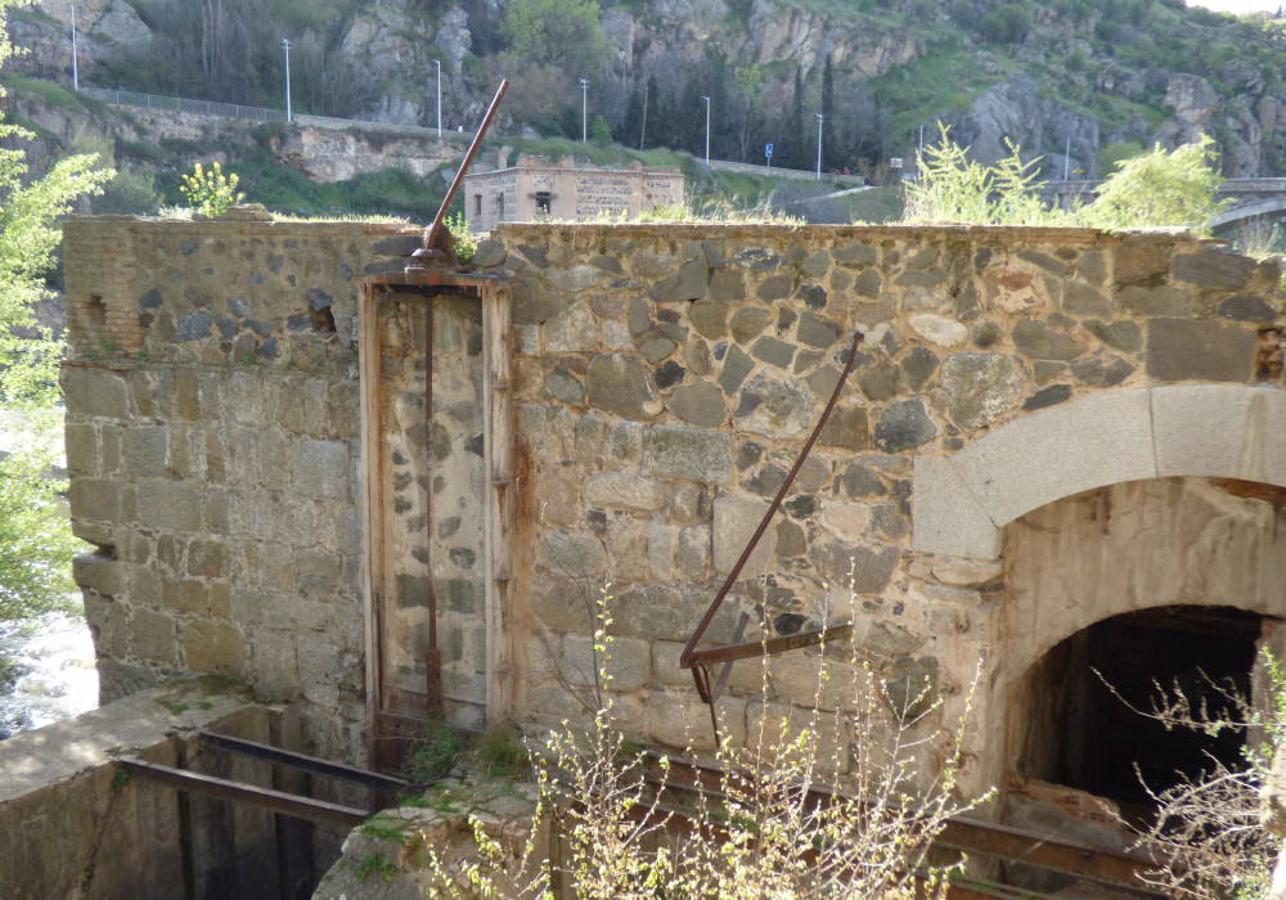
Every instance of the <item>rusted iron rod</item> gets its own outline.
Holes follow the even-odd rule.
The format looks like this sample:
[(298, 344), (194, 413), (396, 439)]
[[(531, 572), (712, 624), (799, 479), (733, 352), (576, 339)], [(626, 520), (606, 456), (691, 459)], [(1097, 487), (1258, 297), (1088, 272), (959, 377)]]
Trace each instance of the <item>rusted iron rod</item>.
[[(432, 515), (433, 503), (432, 477), (426, 477), (424, 486), (425, 558), (427, 599), (426, 700), (430, 716), (440, 716), (444, 708), (440, 650), (438, 644), (438, 607), (434, 573), (434, 532)], [(425, 319), (424, 406), (425, 444), (422, 457), (423, 463), (430, 471), (426, 474), (432, 476), (431, 438), (433, 433), (433, 371), (434, 317), (436, 304), (428, 302), (422, 304)]]
[(256, 805), (282, 814), (313, 821), (330, 822), (351, 827), (363, 822), (371, 814), (364, 810), (278, 791), (135, 759), (121, 759), (118, 764), (130, 773), (172, 785), (182, 791), (201, 794)]
[(480, 149), (484, 138), (508, 89), (509, 81), (503, 78), (476, 132), (460, 167), (457, 171), (433, 221), (424, 234), (424, 249), (429, 250), (434, 249), (440, 240), (445, 219), (471, 165)]
[(203, 745), (230, 752), (246, 755), (322, 775), (361, 784), (398, 790), (408, 788), (411, 784), (403, 779), (282, 749), (277, 747), (230, 736), (201, 731), (196, 735)]
[(834, 639), (840, 639), (852, 633), (854, 627), (850, 624), (841, 624), (817, 630), (765, 640), (753, 641), (694, 651), (691, 657), (694, 665), (702, 666), (724, 662), (729, 662), (759, 656), (771, 655), (818, 644)]
[[(680, 658), (680, 665), (689, 669), (693, 666), (696, 647), (711, 623), (726, 596), (731, 590), (762, 536), (784, 499), (825, 426), (834, 407), (854, 366), (858, 348), (865, 336), (858, 330), (854, 335), (847, 361), (833, 392), (816, 425), (766, 513), (685, 646)], [(703, 699), (708, 700), (707, 694), (703, 692)]]

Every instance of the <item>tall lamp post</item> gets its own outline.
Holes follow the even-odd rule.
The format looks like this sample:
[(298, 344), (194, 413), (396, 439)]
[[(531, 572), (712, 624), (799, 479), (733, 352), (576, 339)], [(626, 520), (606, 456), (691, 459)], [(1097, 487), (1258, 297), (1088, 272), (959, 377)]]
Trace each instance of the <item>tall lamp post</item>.
[(822, 143), (824, 114), (818, 113), (816, 117), (818, 128), (817, 163), (816, 170), (816, 180), (820, 181), (822, 176)]
[(708, 95), (700, 97), (705, 103), (706, 122), (705, 125), (705, 164), (708, 169), (710, 165), (710, 139), (711, 117), (711, 99)]
[(436, 115), (437, 121), (437, 137), (440, 142), (442, 139), (442, 88), (441, 63), (439, 59), (434, 59), (437, 72), (437, 92)]
[(582, 94), (582, 142), (587, 142), (587, 91), (590, 83), (587, 79), (583, 77), (579, 79), (579, 84)]
[(75, 91), (79, 92), (78, 55), (78, 40), (76, 16), (76, 7), (74, 3), (71, 6), (71, 38), (72, 60), (73, 87)]
[(282, 37), (280, 44), (284, 51), (285, 55), (285, 96), (287, 123), (293, 123), (293, 115), (291, 95), (290, 66), (290, 55), (291, 43), (287, 38)]

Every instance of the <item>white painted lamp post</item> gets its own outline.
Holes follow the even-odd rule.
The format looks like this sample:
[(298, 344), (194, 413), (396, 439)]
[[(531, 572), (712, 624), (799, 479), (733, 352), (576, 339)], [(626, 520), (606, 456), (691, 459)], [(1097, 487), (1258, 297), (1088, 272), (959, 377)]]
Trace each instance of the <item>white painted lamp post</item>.
[(583, 77), (579, 79), (579, 83), (582, 93), (582, 142), (587, 142), (587, 92), (590, 82)]
[(439, 59), (434, 60), (437, 72), (437, 101), (436, 105), (437, 123), (437, 137), (440, 142), (442, 139), (442, 88), (441, 63)]
[(824, 115), (819, 112), (816, 116), (818, 127), (817, 162), (816, 171), (816, 180), (820, 181), (822, 176), (822, 142)]
[(711, 98), (703, 95), (701, 99), (705, 102), (706, 123), (705, 124), (705, 164), (708, 169), (710, 165), (710, 137), (711, 115)]
[(292, 124), (293, 120), (291, 93), (290, 68), (290, 55), (291, 43), (287, 38), (283, 37), (280, 42), (285, 54), (285, 98), (287, 122)]
[(75, 3), (71, 4), (71, 40), (73, 87), (75, 91), (79, 92), (78, 57), (78, 40)]

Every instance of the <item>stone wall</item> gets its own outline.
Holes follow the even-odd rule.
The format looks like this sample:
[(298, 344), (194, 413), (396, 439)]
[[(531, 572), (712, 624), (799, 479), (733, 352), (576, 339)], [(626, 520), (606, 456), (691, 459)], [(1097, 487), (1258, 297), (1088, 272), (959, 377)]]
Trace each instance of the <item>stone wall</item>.
[[(648, 741), (709, 746), (709, 727), (677, 655), (784, 478), (836, 382), (854, 328), (867, 334), (837, 410), (710, 635), (717, 642), (731, 639), (737, 609), (750, 613), (752, 640), (762, 613), (775, 636), (854, 616), (860, 652), (891, 682), (927, 678), (957, 708), (981, 660), (984, 686), (1004, 646), (994, 610), (1004, 602), (1003, 561), (916, 551), (912, 504), (919, 460), (947, 458), (992, 432), (1063, 407), (1074, 410), (1091, 398), (1143, 395), (1142, 425), (1149, 429), (1148, 389), (1157, 384), (1252, 383), (1257, 329), (1283, 315), (1277, 266), (1231, 255), (1210, 243), (1167, 232), (1110, 236), (1088, 231), (984, 228), (679, 228), (502, 226), (478, 256), (513, 272), (519, 449), (529, 465), (521, 506), (529, 517), (529, 565), (522, 574), (525, 632), (519, 707), (533, 721), (577, 714), (593, 680), (589, 610), (604, 585), (613, 597), (615, 694), (624, 725)], [(816, 653), (795, 651), (769, 663), (770, 703), (812, 705), (819, 663)], [(734, 738), (761, 713), (758, 666), (740, 662), (719, 713)], [(1084, 433), (1065, 437), (1069, 460), (1082, 438), (1110, 449), (1126, 419), (1080, 417)], [(822, 705), (843, 705), (839, 692), (825, 691)], [(1281, 409), (1279, 384), (1261, 389)]]
[[(1001, 609), (1011, 602), (998, 534), (1011, 521), (1066, 495), (1121, 481), (1173, 476), (1234, 477), (1286, 485), (1286, 390), (1255, 382), (1258, 331), (1284, 315), (1277, 265), (1230, 255), (1212, 243), (1165, 232), (1112, 235), (1073, 229), (502, 225), (474, 257), (481, 276), (509, 278), (512, 301), (517, 510), (511, 589), (516, 668), (487, 673), (477, 599), (488, 564), (477, 556), (477, 356), (480, 329), (464, 298), (441, 300), (433, 322), (443, 401), (423, 428), (424, 315), (386, 302), (377, 321), (383, 377), (385, 479), (395, 493), (383, 525), (398, 590), (390, 672), (410, 691), (422, 682), (424, 551), (433, 559), (447, 680), (463, 722), (489, 679), (511, 679), (520, 718), (536, 724), (582, 714), (594, 688), (592, 610), (605, 594), (615, 619), (611, 690), (625, 728), (651, 743), (710, 746), (708, 719), (677, 656), (782, 481), (835, 385), (856, 328), (866, 335), (834, 415), (709, 637), (729, 642), (741, 612), (749, 615), (745, 638), (792, 634), (852, 617), (858, 650), (893, 686), (928, 683), (957, 712), (981, 662), (984, 686), (1007, 651)], [(372, 263), (385, 232), (361, 225), (181, 224), (112, 219), (70, 222), (66, 253), (74, 355), (64, 370), (76, 532), (101, 548), (78, 562), (110, 696), (172, 669), (236, 674), (272, 698), (303, 697), (318, 731), (332, 730), (337, 753), (354, 746), (364, 706), (357, 433), (353, 276), (401, 269), (400, 262)], [(772, 659), (766, 699), (755, 663), (738, 663), (718, 711), (734, 738), (762, 715), (812, 704), (820, 659), (806, 650)], [(985, 754), (1007, 687), (978, 697), (976, 751)], [(993, 783), (996, 772), (974, 768), (971, 784)], [(823, 707), (847, 705), (839, 690), (827, 690)]]
[(241, 678), (266, 698), (304, 701), (313, 745), (339, 757), (356, 755), (364, 706), (358, 460), (359, 411), (355, 340), (356, 278), (402, 264), (381, 254), (408, 252), (397, 228), (350, 224), (281, 224), (253, 221), (188, 222), (73, 218), (64, 225), (71, 354), (63, 368), (74, 533), (96, 547), (75, 563), (98, 653), (104, 703), (179, 670)]

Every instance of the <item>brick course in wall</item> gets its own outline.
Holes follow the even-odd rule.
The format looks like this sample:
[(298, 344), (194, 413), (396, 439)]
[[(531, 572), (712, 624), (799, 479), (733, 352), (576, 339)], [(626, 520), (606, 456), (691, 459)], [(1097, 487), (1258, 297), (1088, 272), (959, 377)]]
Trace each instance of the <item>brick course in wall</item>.
[(360, 420), (355, 347), (356, 278), (395, 266), (408, 247), (405, 228), (383, 226), (254, 222), (166, 222), (122, 217), (68, 220), (64, 240), (72, 352), (63, 369), (74, 533), (97, 547), (77, 559), (74, 574), (83, 590), (99, 657), (103, 700), (109, 701), (176, 671), (220, 675), (246, 682), (265, 698), (304, 701), (316, 744), (338, 757), (356, 754), (364, 706), (357, 461)]

